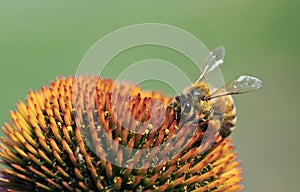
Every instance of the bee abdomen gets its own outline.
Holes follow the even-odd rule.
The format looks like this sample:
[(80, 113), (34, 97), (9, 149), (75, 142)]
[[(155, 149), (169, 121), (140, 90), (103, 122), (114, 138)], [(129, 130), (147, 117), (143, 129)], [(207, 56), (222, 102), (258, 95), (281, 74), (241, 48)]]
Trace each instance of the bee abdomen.
[(234, 129), (236, 124), (236, 111), (235, 106), (233, 100), (231, 96), (227, 96), (226, 98), (226, 102), (225, 113), (223, 122), (222, 126), (220, 130), (220, 135), (224, 138), (228, 137)]

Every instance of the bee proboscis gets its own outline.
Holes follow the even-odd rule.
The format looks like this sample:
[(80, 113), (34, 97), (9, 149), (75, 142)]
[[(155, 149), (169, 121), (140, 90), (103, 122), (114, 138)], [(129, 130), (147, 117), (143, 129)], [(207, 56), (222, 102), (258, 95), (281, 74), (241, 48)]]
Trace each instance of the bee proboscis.
[[(256, 90), (262, 86), (262, 81), (255, 77), (243, 75), (238, 78), (234, 81), (229, 83), (224, 86), (213, 91), (208, 82), (206, 82), (205, 78), (208, 74), (216, 69), (224, 62), (225, 52), (224, 47), (218, 47), (211, 52), (206, 59), (200, 74), (193, 84), (183, 91), (181, 95), (176, 96), (169, 106), (174, 112), (174, 117), (178, 124), (181, 123), (196, 119), (200, 129), (207, 132), (208, 137), (212, 137), (210, 142), (214, 141), (219, 133), (224, 139), (232, 132), (235, 127), (236, 121), (236, 109), (231, 95), (244, 93)], [(217, 124), (216, 128), (208, 130), (207, 126), (207, 122), (213, 123)]]

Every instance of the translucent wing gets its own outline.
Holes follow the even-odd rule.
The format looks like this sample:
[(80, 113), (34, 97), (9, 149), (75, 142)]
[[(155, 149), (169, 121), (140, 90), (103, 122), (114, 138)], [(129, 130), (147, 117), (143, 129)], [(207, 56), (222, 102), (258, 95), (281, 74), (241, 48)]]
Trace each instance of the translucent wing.
[(200, 153), (201, 154), (203, 154), (213, 145), (217, 138), (219, 134), (219, 130), (222, 124), (220, 123), (223, 123), (219, 120), (213, 119), (209, 121), (207, 126), (208, 126), (203, 138), (200, 147), (199, 145)]
[(234, 81), (228, 84), (214, 92), (209, 99), (222, 96), (225, 95), (239, 94), (252, 91), (259, 89), (262, 85), (262, 81), (259, 79), (255, 77), (247, 76), (241, 76)]
[(218, 67), (224, 62), (225, 52), (225, 48), (221, 46), (216, 48), (211, 52), (209, 54), (205, 60), (204, 64), (201, 70), (201, 72), (199, 76), (195, 82), (197, 83), (198, 82), (203, 79), (204, 76), (211, 71), (212, 71)]

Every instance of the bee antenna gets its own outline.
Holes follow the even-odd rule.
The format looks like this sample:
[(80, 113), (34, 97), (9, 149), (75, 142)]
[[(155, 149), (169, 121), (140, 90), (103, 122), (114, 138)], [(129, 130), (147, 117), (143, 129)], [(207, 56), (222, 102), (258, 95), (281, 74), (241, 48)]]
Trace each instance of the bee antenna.
[(208, 101), (212, 99), (214, 99), (220, 97), (221, 97), (229, 95), (240, 94), (239, 92), (227, 92), (229, 93), (219, 94), (220, 95), (206, 96), (204, 97), (203, 100)]
[(202, 100), (207, 101), (211, 100), (213, 97), (209, 96), (205, 96), (205, 98), (204, 96)]

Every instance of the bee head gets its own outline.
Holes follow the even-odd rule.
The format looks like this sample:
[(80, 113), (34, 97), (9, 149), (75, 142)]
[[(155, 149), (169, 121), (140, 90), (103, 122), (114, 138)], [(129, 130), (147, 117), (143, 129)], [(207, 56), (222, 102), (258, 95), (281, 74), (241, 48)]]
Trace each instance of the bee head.
[(175, 101), (172, 104), (172, 108), (175, 110), (176, 114), (176, 119), (179, 120), (179, 119), (187, 121), (197, 116), (201, 117), (206, 116), (209, 111), (211, 111), (211, 102), (208, 98), (210, 89), (209, 88), (207, 84), (202, 83), (198, 83), (185, 89), (181, 95), (175, 97)]
[[(208, 85), (207, 84), (203, 82), (200, 82), (195, 84), (188, 89), (187, 88), (185, 96), (186, 98), (183, 103), (182, 106), (186, 108), (185, 112), (186, 110), (187, 112), (189, 108), (195, 110), (200, 114), (205, 114), (209, 111), (211, 110), (211, 100), (207, 99), (210, 97), (210, 89)], [(188, 107), (191, 105), (193, 108)]]

